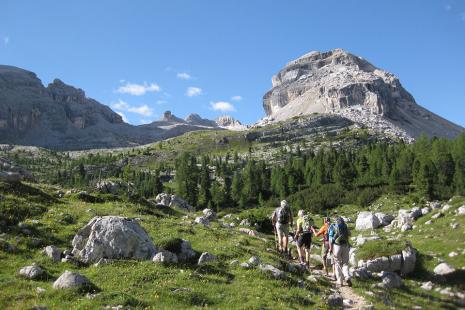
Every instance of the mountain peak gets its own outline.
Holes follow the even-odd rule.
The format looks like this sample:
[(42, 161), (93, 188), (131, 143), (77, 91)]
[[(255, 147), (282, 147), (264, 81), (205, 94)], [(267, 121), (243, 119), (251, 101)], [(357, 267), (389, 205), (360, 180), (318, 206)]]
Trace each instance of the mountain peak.
[(430, 136), (453, 137), (462, 132), (462, 128), (430, 112), (418, 105), (413, 97), (400, 83), (399, 79), (389, 72), (379, 69), (361, 57), (352, 54), (342, 49), (336, 49), (325, 52), (312, 51), (290, 62), (272, 78), (272, 89), (263, 96), (263, 106), (269, 120), (280, 121), (296, 116), (317, 113), (335, 113), (361, 123), (371, 128), (381, 129), (387, 126), (395, 132), (407, 137), (418, 137), (422, 132)]

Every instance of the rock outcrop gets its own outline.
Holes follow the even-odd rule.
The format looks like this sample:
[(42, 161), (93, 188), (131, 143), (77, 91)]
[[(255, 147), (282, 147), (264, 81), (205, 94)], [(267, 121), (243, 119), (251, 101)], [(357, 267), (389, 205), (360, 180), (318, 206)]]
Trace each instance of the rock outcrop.
[(451, 138), (464, 131), (464, 128), (454, 124), (432, 113), (418, 105), (412, 95), (403, 88), (397, 77), (386, 71), (377, 68), (364, 59), (349, 53), (341, 49), (336, 49), (326, 52), (311, 52), (289, 63), (277, 74), (272, 79), (272, 89), (264, 95), (263, 104), (268, 120), (279, 121), (301, 115), (316, 113), (331, 113), (340, 115), (373, 129), (390, 133), (406, 140), (424, 133), (430, 136), (437, 136)]
[(124, 147), (146, 144), (180, 135), (190, 131), (210, 129), (221, 129), (214, 121), (202, 119), (197, 115), (192, 115), (184, 120), (175, 116), (169, 111), (165, 112), (161, 120), (145, 125), (135, 126), (125, 123), (120, 115), (112, 110), (107, 106), (87, 97), (83, 90), (66, 84), (57, 78), (45, 88), (42, 83), (37, 77), (35, 73), (12, 66), (0, 65), (0, 143), (43, 147), (59, 150), (80, 150), (84, 149)]
[(158, 205), (161, 205), (175, 209), (186, 212), (191, 212), (195, 209), (191, 206), (185, 201), (179, 197), (178, 196), (165, 193), (161, 193), (156, 196), (155, 201)]
[(244, 125), (239, 121), (232, 117), (228, 115), (224, 115), (217, 118), (216, 121), (217, 126), (230, 130), (236, 130), (238, 131), (247, 129), (247, 126)]
[(128, 218), (116, 216), (105, 216), (103, 217), (95, 217), (76, 234), (72, 242), (74, 256), (85, 263), (96, 262), (103, 258), (112, 259), (132, 259), (145, 260), (152, 259), (157, 252), (155, 247), (150, 238), (143, 228), (134, 220)]

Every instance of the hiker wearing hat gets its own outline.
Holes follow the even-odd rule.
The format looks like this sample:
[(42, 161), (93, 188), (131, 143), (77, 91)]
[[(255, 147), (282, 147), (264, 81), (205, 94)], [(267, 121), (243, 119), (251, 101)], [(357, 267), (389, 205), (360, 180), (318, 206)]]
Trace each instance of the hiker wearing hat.
[(282, 200), (279, 207), (273, 214), (272, 222), (273, 222), (277, 234), (278, 242), (278, 251), (284, 254), (288, 254), (288, 244), (289, 240), (288, 236), (289, 234), (289, 225), (293, 225), (293, 217), (291, 209), (289, 205), (286, 200)]

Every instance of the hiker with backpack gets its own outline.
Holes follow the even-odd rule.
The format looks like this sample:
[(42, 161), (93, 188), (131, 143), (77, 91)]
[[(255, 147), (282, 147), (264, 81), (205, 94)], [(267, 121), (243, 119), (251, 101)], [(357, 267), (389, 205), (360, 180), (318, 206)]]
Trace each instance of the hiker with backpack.
[(279, 208), (277, 208), (273, 214), (272, 220), (278, 239), (278, 250), (280, 253), (288, 255), (289, 229), (289, 225), (293, 226), (293, 218), (292, 211), (289, 205), (286, 200), (282, 200)]
[[(307, 266), (307, 268), (310, 268), (310, 255), (312, 240), (312, 234), (317, 234), (314, 227), (314, 223), (310, 216), (306, 214), (304, 210), (300, 210), (298, 213), (298, 218), (296, 222), (296, 231), (297, 247), (299, 258), (300, 263)], [(303, 253), (305, 250), (305, 260), (303, 254)]]
[(327, 276), (328, 276), (327, 261), (328, 255), (330, 252), (329, 234), (328, 234), (330, 226), (330, 219), (326, 216), (323, 220), (323, 225), (315, 235), (317, 237), (322, 235), (323, 237), (322, 250), (321, 254), (323, 261), (323, 269), (324, 269)]
[(345, 279), (348, 286), (353, 286), (350, 279), (348, 263), (349, 263), (349, 231), (347, 226), (345, 222), (342, 217), (337, 217), (336, 220), (335, 233), (332, 239), (333, 256), (334, 256), (336, 276), (337, 282), (342, 287)]

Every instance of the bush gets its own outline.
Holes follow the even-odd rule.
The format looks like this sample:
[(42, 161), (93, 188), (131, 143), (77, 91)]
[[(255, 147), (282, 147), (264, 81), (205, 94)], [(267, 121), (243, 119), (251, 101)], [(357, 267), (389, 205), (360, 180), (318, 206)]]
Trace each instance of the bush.
[(162, 248), (167, 251), (177, 254), (180, 254), (181, 252), (182, 239), (178, 238), (167, 238), (169, 239), (164, 239), (158, 242), (157, 245), (158, 247)]
[(256, 227), (257, 231), (265, 233), (273, 233), (273, 228), (271, 220), (271, 216), (272, 212), (270, 209), (264, 208), (254, 208), (256, 209), (251, 209), (243, 211), (238, 215), (242, 219), (248, 219), (252, 225)]

